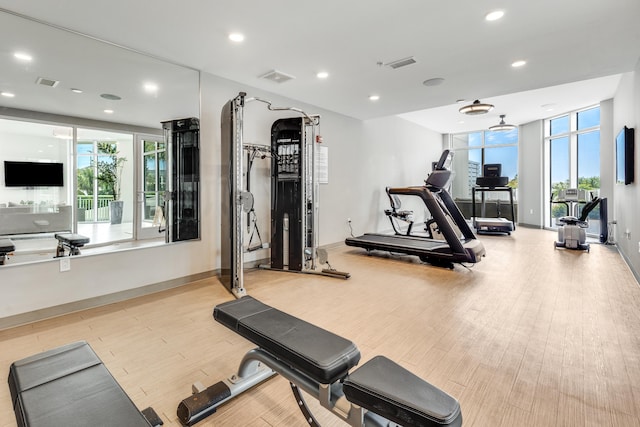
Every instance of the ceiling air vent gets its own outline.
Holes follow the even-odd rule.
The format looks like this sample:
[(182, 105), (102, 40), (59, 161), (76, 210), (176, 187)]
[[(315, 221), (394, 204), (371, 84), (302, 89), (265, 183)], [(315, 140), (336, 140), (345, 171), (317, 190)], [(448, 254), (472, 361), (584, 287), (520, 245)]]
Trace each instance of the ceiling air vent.
[(272, 70), (258, 77), (265, 79), (270, 80), (277, 83), (283, 83), (289, 80), (295, 79), (295, 77), (276, 70)]
[(36, 79), (36, 84), (38, 84), (50, 87), (56, 87), (59, 83), (59, 81), (54, 80), (41, 77), (38, 77), (37, 81)]
[(387, 63), (385, 65), (395, 69), (399, 68), (413, 64), (417, 62), (414, 57), (409, 57), (402, 59), (398, 60)]

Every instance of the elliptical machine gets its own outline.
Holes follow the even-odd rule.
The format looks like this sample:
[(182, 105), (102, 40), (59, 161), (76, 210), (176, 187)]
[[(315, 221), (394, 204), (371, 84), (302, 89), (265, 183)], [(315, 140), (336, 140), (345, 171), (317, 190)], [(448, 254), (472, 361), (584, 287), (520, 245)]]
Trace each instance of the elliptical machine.
[(594, 208), (600, 204), (601, 200), (599, 197), (594, 197), (588, 202), (587, 202), (582, 210), (580, 217), (570, 216), (565, 216), (557, 219), (556, 223), (563, 226), (558, 228), (558, 239), (555, 243), (555, 249), (560, 247), (570, 249), (585, 250), (589, 253), (590, 245), (586, 241), (586, 230), (589, 226), (587, 218), (589, 214)]

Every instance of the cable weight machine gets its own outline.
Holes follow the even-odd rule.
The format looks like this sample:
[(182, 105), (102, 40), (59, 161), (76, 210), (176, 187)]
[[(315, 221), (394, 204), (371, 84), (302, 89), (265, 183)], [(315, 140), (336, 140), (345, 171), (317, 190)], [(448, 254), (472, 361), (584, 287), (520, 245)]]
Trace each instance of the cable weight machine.
[[(333, 269), (328, 262), (326, 250), (318, 248), (319, 212), (319, 186), (315, 161), (315, 144), (321, 141), (319, 133), (320, 115), (309, 115), (296, 107), (274, 107), (271, 102), (260, 98), (247, 98), (244, 92), (232, 99), (223, 107), (221, 121), (222, 142), (221, 149), (221, 281), (237, 298), (245, 295), (243, 272), (244, 251), (242, 221), (243, 213), (249, 213), (253, 206), (253, 196), (243, 185), (244, 169), (243, 152), (245, 148), (243, 140), (244, 105), (251, 102), (265, 103), (270, 111), (294, 111), (302, 117), (279, 119), (272, 125), (271, 134), (272, 183), (271, 206), (271, 263), (266, 268), (304, 273), (318, 274), (345, 279), (351, 275)], [(319, 266), (327, 264), (328, 268), (318, 270)]]

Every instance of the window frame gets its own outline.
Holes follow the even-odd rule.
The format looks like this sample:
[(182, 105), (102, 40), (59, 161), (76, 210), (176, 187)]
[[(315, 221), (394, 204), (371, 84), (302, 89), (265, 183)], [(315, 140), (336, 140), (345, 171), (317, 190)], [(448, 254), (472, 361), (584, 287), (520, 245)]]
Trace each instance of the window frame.
[[(479, 167), (481, 172), (485, 164), (486, 158), (485, 150), (490, 149), (496, 149), (510, 147), (516, 147), (517, 152), (515, 165), (516, 171), (515, 176), (509, 180), (518, 178), (519, 168), (519, 155), (520, 133), (519, 127), (514, 128), (517, 132), (517, 133), (515, 142), (503, 143), (487, 143), (487, 135), (491, 135), (495, 131), (487, 130), (479, 130), (449, 134), (448, 142), (449, 148), (452, 152), (463, 151), (480, 150), (480, 155), (481, 159)], [(476, 145), (470, 145), (468, 142), (466, 147), (454, 147), (454, 140), (462, 135), (467, 135), (467, 141), (469, 141), (469, 136), (480, 134), (480, 144)], [(514, 202), (517, 201), (517, 183), (514, 189)], [(471, 185), (468, 190), (469, 192), (468, 198), (471, 198)]]
[[(601, 104), (594, 104), (574, 110), (555, 115), (544, 120), (543, 133), (544, 161), (544, 198), (546, 205), (544, 212), (544, 228), (554, 230), (558, 228), (553, 224), (553, 203), (551, 203), (553, 196), (551, 185), (552, 162), (551, 147), (551, 141), (558, 139), (567, 138), (569, 149), (568, 155), (569, 169), (569, 181), (568, 188), (578, 188), (580, 179), (579, 172), (579, 136), (597, 131), (599, 133), (598, 144), (601, 149), (601, 117), (596, 125), (578, 129), (580, 113), (599, 108), (601, 116)], [(559, 119), (568, 116), (569, 124), (567, 131), (558, 133), (551, 135), (552, 125), (552, 121)], [(601, 177), (602, 171), (599, 167), (599, 177)]]

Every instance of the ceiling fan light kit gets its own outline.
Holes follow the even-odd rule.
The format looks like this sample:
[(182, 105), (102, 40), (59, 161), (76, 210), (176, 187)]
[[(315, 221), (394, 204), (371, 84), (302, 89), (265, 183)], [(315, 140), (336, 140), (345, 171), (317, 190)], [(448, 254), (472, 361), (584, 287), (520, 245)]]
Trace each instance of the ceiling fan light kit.
[(496, 125), (489, 127), (489, 130), (494, 131), (506, 131), (511, 130), (516, 128), (516, 126), (512, 124), (507, 124), (504, 119), (506, 115), (500, 115), (500, 119), (501, 119), (498, 125)]
[(475, 100), (472, 104), (466, 105), (460, 108), (458, 112), (468, 115), (475, 115), (486, 114), (494, 108), (494, 105), (485, 103), (481, 103), (479, 100)]

